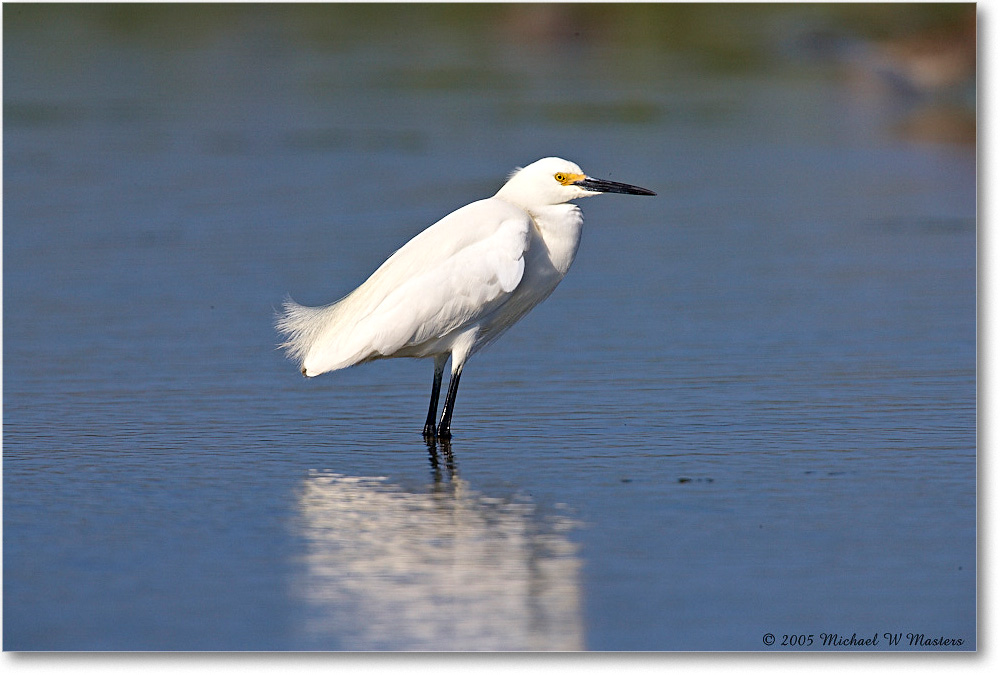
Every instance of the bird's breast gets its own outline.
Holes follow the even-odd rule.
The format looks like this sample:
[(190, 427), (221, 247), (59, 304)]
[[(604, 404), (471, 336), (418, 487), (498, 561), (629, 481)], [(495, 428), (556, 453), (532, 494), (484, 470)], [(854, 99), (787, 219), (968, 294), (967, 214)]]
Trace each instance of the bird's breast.
[(551, 265), (562, 277), (567, 273), (577, 253), (581, 239), (583, 222), (583, 217), (579, 208), (574, 204), (561, 204), (532, 210), (530, 214), (536, 227), (538, 237), (544, 244)]

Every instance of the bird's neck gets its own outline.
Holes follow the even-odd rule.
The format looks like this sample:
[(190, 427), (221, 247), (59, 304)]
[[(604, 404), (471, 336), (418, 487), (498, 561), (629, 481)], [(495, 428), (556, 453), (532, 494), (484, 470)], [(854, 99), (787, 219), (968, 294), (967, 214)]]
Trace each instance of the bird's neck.
[(552, 205), (528, 209), (548, 250), (552, 265), (562, 276), (567, 273), (576, 255), (582, 235), (583, 217), (579, 207), (574, 204), (567, 204)]

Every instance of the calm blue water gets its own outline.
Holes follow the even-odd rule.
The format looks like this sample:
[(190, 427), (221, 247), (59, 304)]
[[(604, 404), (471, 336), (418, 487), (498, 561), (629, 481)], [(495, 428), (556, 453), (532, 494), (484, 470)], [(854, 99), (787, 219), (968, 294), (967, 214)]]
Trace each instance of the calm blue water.
[[(4, 6), (3, 410), (4, 648), (8, 650), (450, 649), (587, 650), (775, 650), (785, 635), (801, 635), (880, 636), (879, 649), (909, 648), (906, 633), (962, 640), (961, 650), (976, 648), (976, 160), (967, 101), (896, 94), (863, 59), (814, 58), (780, 50), (748, 65), (718, 67), (712, 48), (677, 50), (655, 33), (624, 40), (655, 19), (629, 7), (571, 19), (548, 7), (434, 11), (202, 9), (91, 11)], [(592, 174), (657, 190), (654, 199), (607, 196), (581, 202), (588, 224), (574, 269), (551, 298), (465, 369), (450, 448), (427, 448), (420, 436), (432, 374), (430, 361), (386, 361), (305, 381), (274, 347), (273, 312), (288, 292), (302, 303), (327, 303), (349, 291), (405, 240), (457, 206), (494, 193), (512, 168), (553, 153), (576, 161)], [(735, 26), (751, 37), (800, 25), (767, 16)], [(881, 636), (903, 633), (898, 648)]]

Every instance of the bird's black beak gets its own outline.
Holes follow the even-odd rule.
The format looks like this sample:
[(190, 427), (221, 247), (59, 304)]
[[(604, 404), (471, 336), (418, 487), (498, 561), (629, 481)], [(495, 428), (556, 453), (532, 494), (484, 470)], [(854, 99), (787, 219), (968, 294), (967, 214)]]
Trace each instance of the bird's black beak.
[(597, 179), (587, 177), (573, 184), (589, 191), (601, 193), (616, 193), (634, 195), (656, 196), (656, 193), (647, 189), (622, 183)]

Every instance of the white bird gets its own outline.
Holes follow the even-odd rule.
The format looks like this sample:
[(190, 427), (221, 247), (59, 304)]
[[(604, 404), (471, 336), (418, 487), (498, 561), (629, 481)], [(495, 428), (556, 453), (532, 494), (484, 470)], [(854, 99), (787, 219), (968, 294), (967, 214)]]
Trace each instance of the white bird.
[[(424, 230), (389, 257), (361, 286), (337, 302), (322, 307), (305, 307), (288, 298), (276, 326), (286, 339), (280, 346), (300, 364), (303, 375), (310, 377), (382, 358), (410, 357), (434, 359), (433, 387), (424, 430), (425, 438), (450, 438), (453, 409), (462, 370), (469, 357), (492, 342), (549, 295), (566, 275), (577, 253), (584, 219), (578, 206), (568, 201), (604, 193), (655, 195), (652, 191), (626, 184), (590, 178), (574, 163), (550, 156), (515, 171), (495, 196), (461, 207)], [(435, 425), (443, 371), (450, 356), (451, 377), (440, 421)]]

